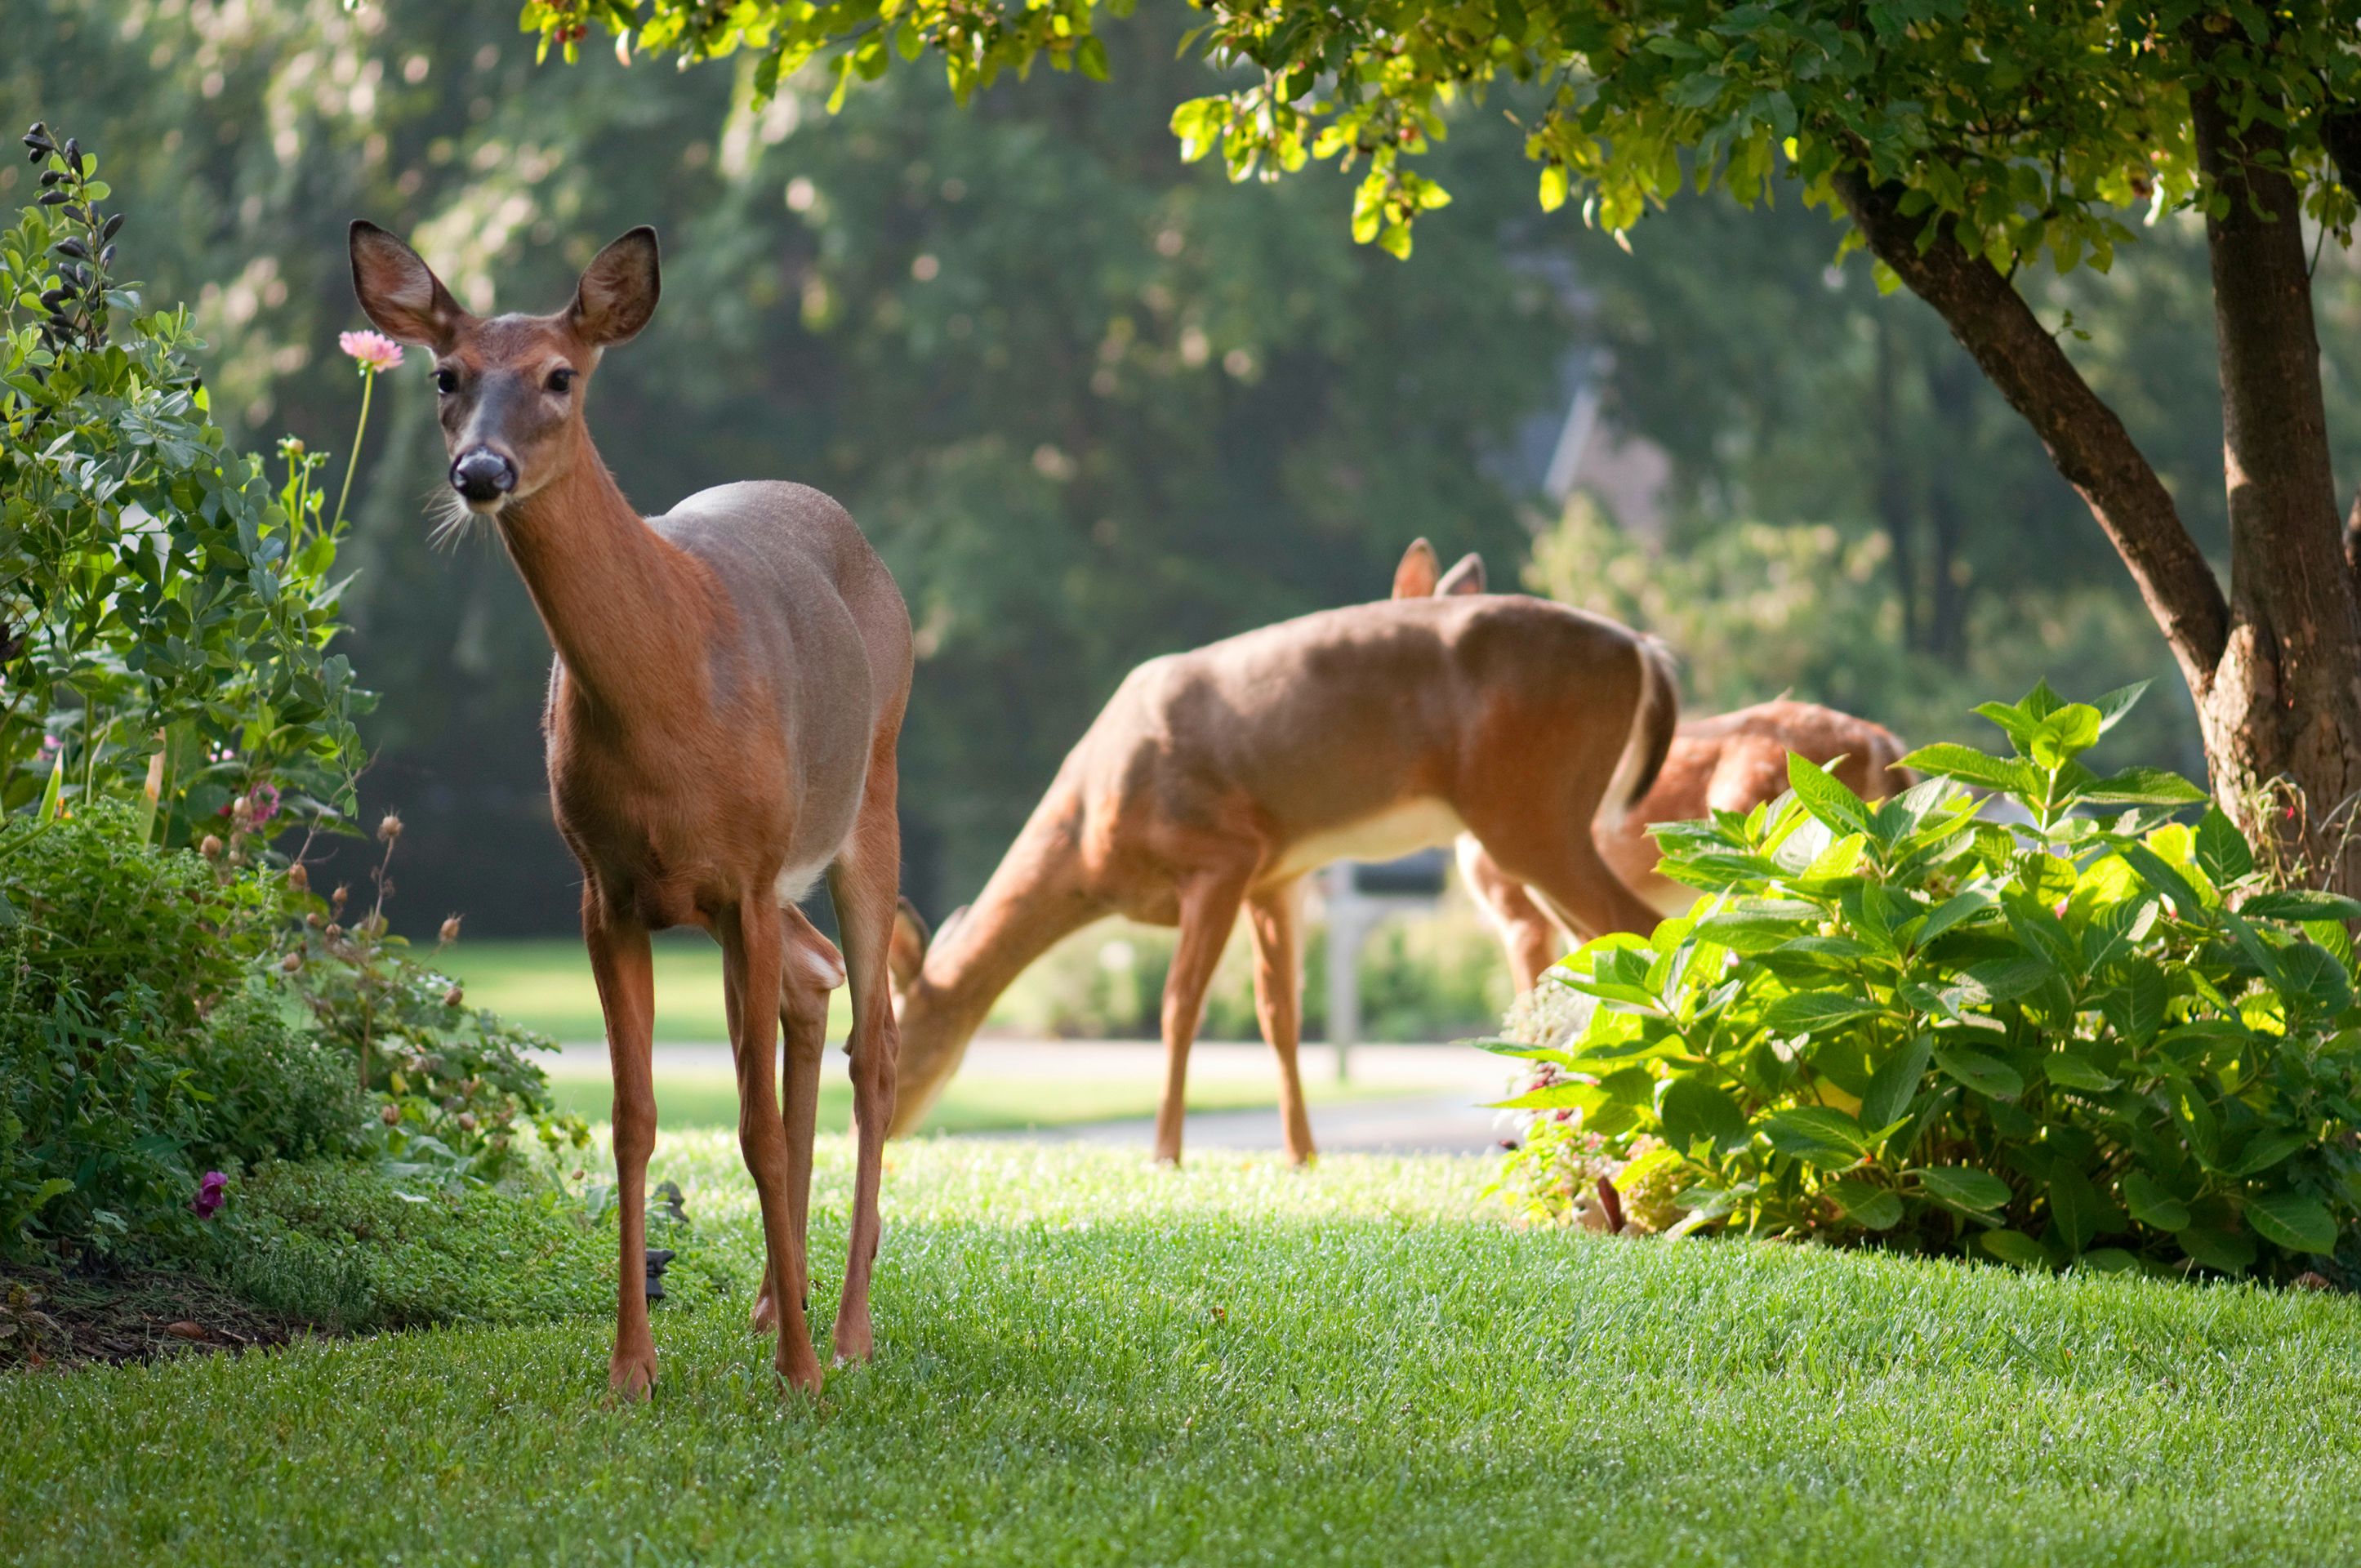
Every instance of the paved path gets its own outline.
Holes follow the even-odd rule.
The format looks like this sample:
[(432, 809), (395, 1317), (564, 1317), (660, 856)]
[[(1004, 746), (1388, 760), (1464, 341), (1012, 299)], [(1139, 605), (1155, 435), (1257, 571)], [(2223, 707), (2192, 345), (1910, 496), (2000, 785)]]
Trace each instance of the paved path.
[[(1501, 1131), (1481, 1102), (1500, 1098), (1509, 1074), (1501, 1059), (1463, 1046), (1378, 1045), (1356, 1047), (1348, 1057), (1355, 1098), (1313, 1102), (1309, 1112), (1319, 1147), (1328, 1152), (1474, 1153), (1495, 1148)], [(1159, 1084), (1163, 1075), (1162, 1047), (1152, 1041), (1076, 1041), (984, 1038), (972, 1043), (960, 1070), (963, 1077), (1002, 1080), (1091, 1080)], [(1190, 1147), (1277, 1151), (1282, 1146), (1276, 1108), (1191, 1113), (1183, 1135)], [(1191, 1055), (1191, 1080), (1270, 1083), (1275, 1072), (1268, 1049), (1259, 1042), (1198, 1042)], [(991, 1135), (1149, 1147), (1153, 1121), (1140, 1117)], [(724, 1044), (658, 1044), (653, 1050), (656, 1072), (728, 1072), (730, 1058)], [(1309, 1082), (1334, 1080), (1335, 1055), (1326, 1045), (1307, 1044), (1301, 1048), (1301, 1069)], [(580, 1072), (605, 1065), (605, 1047), (595, 1043), (566, 1046), (565, 1065)]]

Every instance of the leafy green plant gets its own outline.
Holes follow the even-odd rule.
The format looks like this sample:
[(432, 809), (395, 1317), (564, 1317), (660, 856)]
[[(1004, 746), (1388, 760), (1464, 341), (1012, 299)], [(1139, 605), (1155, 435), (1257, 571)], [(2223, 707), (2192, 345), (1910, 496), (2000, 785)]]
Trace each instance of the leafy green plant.
[(270, 803), (306, 815), (349, 809), (359, 747), (352, 718), (367, 703), (342, 655), (329, 652), (343, 582), (334, 576), (340, 527), (322, 524), (315, 458), (291, 447), (283, 485), (271, 484), (258, 457), (234, 451), (212, 419), (186, 308), (142, 312), (137, 286), (114, 276), (123, 214), (104, 211), (112, 192), (91, 153), (38, 125), (23, 138), (42, 170), (39, 196), (0, 239), (0, 660), (5, 660), (5, 707), (0, 718), (0, 806), (21, 806), (53, 786), (67, 802), (110, 792), (146, 800), (165, 817), (166, 841), (192, 843), (233, 799), (267, 786)]
[[(1907, 759), (1927, 781), (1872, 808), (1808, 761), (1791, 759), (1792, 793), (1751, 813), (1658, 828), (1664, 873), (1708, 895), (1648, 938), (1617, 935), (1587, 945), (1551, 974), (1576, 1003), (1549, 1037), (1492, 1044), (1543, 1069), (1543, 1080), (1507, 1103), (1597, 1137), (1610, 1157), (1659, 1138), (1684, 1179), (1678, 1232), (1706, 1226), (1941, 1250), (1965, 1246), (2022, 1266), (2181, 1266), (2286, 1277), (2333, 1253), (2361, 1208), (2361, 1023), (2345, 923), (2361, 916), (2361, 902), (2269, 885), (2248, 842), (2217, 807), (2192, 827), (2173, 818), (2205, 795), (2176, 774), (2138, 767), (2102, 778), (2080, 760), (2139, 696), (2136, 686), (2091, 704), (2063, 702), (2043, 683), (2019, 703), (1978, 708), (2008, 735), (2012, 755), (1937, 744)], [(2014, 802), (2028, 821), (2008, 826), (1986, 817), (1990, 799)]]
[[(379, 1153), (405, 1175), (438, 1174), (447, 1180), (497, 1180), (522, 1168), (521, 1133), (530, 1128), (549, 1150), (587, 1146), (589, 1131), (581, 1117), (556, 1112), (544, 1074), (526, 1053), (555, 1049), (555, 1041), (483, 1009), (467, 1007), (462, 984), (416, 955), (406, 939), (390, 932), (384, 906), (392, 886), (387, 873), (402, 829), (399, 817), (389, 814), (378, 828), (384, 852), (373, 873), (376, 893), (366, 911), (351, 912), (349, 888), (339, 887), (324, 899), (312, 894), (300, 865), (290, 872), (290, 902), (302, 913), (277, 967), (361, 1091), (374, 1099)], [(435, 952), (458, 939), (460, 922), (456, 916), (444, 923)]]

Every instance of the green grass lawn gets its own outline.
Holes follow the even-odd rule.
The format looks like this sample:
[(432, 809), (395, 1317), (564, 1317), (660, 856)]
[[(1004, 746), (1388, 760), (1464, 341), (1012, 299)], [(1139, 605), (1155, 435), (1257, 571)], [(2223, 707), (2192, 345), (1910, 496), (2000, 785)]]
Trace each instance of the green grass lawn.
[[(2104, 1277), (2032, 1278), (2004, 1271), (1766, 1245), (1634, 1242), (1508, 1229), (1478, 1195), (1491, 1162), (1336, 1157), (1298, 1174), (1268, 1158), (1202, 1157), (1176, 1174), (1115, 1151), (940, 1138), (897, 1145), (890, 1156), (875, 1363), (833, 1373), (818, 1403), (781, 1398), (744, 1321), (756, 1264), (752, 1198), (728, 1135), (669, 1135), (656, 1157), (736, 1288), (704, 1310), (659, 1310), (660, 1381), (653, 1405), (614, 1409), (603, 1398), (608, 1326), (597, 1318), (311, 1344), (267, 1355), (0, 1377), (0, 1559), (24, 1563), (2321, 1563), (2361, 1558), (2361, 1303), (2341, 1298)], [(849, 1152), (834, 1139), (821, 1150), (815, 1300), (824, 1324), (839, 1275)]]
[[(603, 1040), (604, 1023), (589, 966), (579, 938), (461, 941), (434, 959), (436, 965), (462, 981), (471, 1002), (567, 1043)], [(655, 1039), (667, 1042), (727, 1042), (728, 1036), (722, 993), (720, 949), (699, 932), (662, 933), (654, 941)], [(831, 999), (830, 1038), (840, 1039), (850, 1025), (849, 992), (840, 987)]]
[[(1008, 1132), (1116, 1119), (1153, 1117), (1159, 1087), (1137, 1078), (1094, 1078), (1086, 1073), (1060, 1080), (994, 1078), (970, 1073), (953, 1077), (918, 1130), (927, 1133)], [(728, 1068), (660, 1068), (655, 1083), (660, 1125), (665, 1130), (736, 1129), (739, 1105), (735, 1080)], [(557, 1106), (595, 1123), (608, 1120), (611, 1107), (611, 1082), (604, 1061), (573, 1055), (544, 1062)], [(1262, 1108), (1276, 1104), (1275, 1069), (1249, 1079), (1199, 1073), (1189, 1085), (1188, 1106), (1193, 1112)], [(818, 1123), (825, 1132), (840, 1133), (850, 1128), (852, 1099), (843, 1058), (832, 1052), (825, 1058)], [(1384, 1096), (1385, 1090), (1321, 1078), (1305, 1084), (1307, 1100), (1313, 1104)]]

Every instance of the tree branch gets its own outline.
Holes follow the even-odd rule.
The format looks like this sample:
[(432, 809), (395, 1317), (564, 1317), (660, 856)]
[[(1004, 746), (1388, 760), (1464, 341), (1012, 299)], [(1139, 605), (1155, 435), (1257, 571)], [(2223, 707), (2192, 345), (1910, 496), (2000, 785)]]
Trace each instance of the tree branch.
[(1921, 251), (1923, 220), (1899, 212), (1902, 186), (1876, 184), (1856, 168), (1837, 175), (1835, 190), (1872, 252), (1938, 313), (2010, 403), (2041, 438), (2058, 469), (2077, 489), (2125, 562), (2195, 694), (2206, 691), (2227, 641), (2230, 610), (2220, 582), (2183, 524), (2170, 496), (2113, 410), (2098, 397), (2010, 282), (1981, 258), (1970, 255), (1947, 230)]

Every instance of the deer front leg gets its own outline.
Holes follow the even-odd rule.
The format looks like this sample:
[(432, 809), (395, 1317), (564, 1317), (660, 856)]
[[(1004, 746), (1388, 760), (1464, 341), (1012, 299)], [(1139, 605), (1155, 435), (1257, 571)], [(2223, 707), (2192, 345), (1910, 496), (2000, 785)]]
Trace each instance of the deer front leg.
[(1221, 873), (1197, 878), (1180, 890), (1178, 941), (1163, 994), (1161, 1025), (1166, 1052), (1166, 1076), (1157, 1116), (1153, 1154), (1155, 1160), (1177, 1165), (1180, 1161), (1188, 1059), (1213, 975), (1237, 916), (1246, 878), (1243, 874)]
[(766, 888), (741, 902), (716, 923), (724, 958), (725, 999), (739, 1090), (741, 1149), (757, 1190), (766, 1245), (766, 1278), (792, 1287), (774, 1292), (779, 1334), (774, 1360), (777, 1372), (789, 1386), (817, 1392), (821, 1375), (808, 1334), (800, 1297), (803, 1268), (789, 1197), (791, 1162), (773, 1073), (783, 968), (783, 920)]
[(1256, 957), (1255, 984), (1257, 1012), (1262, 1030), (1278, 1060), (1283, 1142), (1290, 1162), (1308, 1164), (1316, 1156), (1298, 1066), (1301, 1013), (1301, 980), (1300, 934), (1301, 882), (1299, 877), (1279, 888), (1257, 894), (1247, 902)]
[[(780, 1013), (784, 1047), (783, 1124), (789, 1158), (789, 1205), (798, 1256), (808, 1273), (808, 1212), (816, 1120), (830, 992), (845, 979), (844, 965), (837, 949), (796, 906), (782, 907), (785, 941)], [(776, 1330), (777, 1285), (767, 1266), (752, 1321), (756, 1332)], [(808, 1277), (790, 1284), (807, 1318), (809, 1310)]]
[(610, 1363), (610, 1389), (627, 1398), (641, 1398), (650, 1394), (657, 1367), (646, 1300), (646, 1171), (657, 1127), (652, 1080), (653, 975), (649, 933), (635, 918), (604, 910), (595, 886), (586, 887), (583, 912), (585, 942), (601, 1003), (609, 1048), (613, 1090), (612, 1129), (620, 1207), (620, 1246), (616, 1338)]
[(884, 1142), (894, 1119), (900, 1040), (891, 1001), (888, 957), (898, 905), (899, 834), (895, 802), (893, 759), (889, 751), (873, 772), (850, 851), (830, 869), (830, 889), (843, 938), (853, 1018), (849, 1046), (853, 1092), (856, 1168), (845, 1277), (833, 1333), (834, 1358), (840, 1364), (869, 1358), (874, 1347), (870, 1301), (872, 1276), (882, 1231), (879, 1203)]

